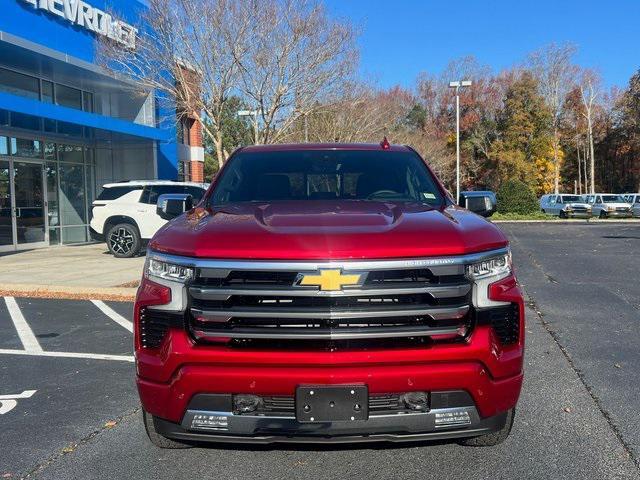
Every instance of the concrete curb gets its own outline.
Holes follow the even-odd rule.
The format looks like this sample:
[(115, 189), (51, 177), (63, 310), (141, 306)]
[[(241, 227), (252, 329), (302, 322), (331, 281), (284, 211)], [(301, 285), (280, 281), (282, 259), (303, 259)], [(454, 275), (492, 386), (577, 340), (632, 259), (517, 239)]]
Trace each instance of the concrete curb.
[(17, 284), (5, 284), (0, 287), (0, 296), (26, 297), (37, 298), (65, 299), (84, 300), (100, 300), (126, 302), (130, 302), (135, 300), (136, 288), (112, 287), (105, 288), (97, 287), (85, 287), (65, 286), (43, 285)]

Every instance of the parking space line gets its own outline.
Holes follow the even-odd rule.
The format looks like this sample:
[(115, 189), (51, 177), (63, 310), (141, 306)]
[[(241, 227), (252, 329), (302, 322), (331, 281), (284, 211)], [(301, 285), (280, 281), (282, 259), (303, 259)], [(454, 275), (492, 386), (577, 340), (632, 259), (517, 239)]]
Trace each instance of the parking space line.
[(5, 297), (5, 302), (11, 318), (25, 350), (29, 352), (39, 353), (43, 351), (36, 337), (26, 321), (14, 297)]
[(132, 322), (128, 320), (114, 310), (103, 302), (99, 300), (91, 300), (91, 302), (105, 314), (117, 323), (126, 329), (130, 332), (133, 332), (133, 326)]
[(134, 357), (130, 355), (120, 355), (98, 354), (74, 352), (43, 351), (3, 349), (0, 349), (0, 354), (16, 355), (37, 356), (48, 357), (71, 358), (88, 359), (103, 360), (134, 362)]

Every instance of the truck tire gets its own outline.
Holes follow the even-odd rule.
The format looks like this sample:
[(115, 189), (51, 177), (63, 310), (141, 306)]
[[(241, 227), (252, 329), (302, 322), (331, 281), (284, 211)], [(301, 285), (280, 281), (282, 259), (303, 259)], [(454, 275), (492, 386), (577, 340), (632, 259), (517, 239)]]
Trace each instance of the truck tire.
[(562, 219), (567, 219), (568, 217), (567, 213), (562, 211), (559, 214), (559, 218)]
[(601, 210), (599, 216), (600, 219), (606, 219), (608, 217), (607, 213), (603, 210)]
[(141, 246), (141, 239), (139, 231), (135, 225), (128, 223), (121, 223), (110, 226), (105, 239), (109, 250), (111, 254), (118, 258), (129, 258), (135, 256), (139, 253)]
[(143, 421), (147, 435), (152, 444), (159, 448), (166, 449), (182, 449), (191, 448), (190, 444), (181, 442), (164, 437), (156, 431), (153, 416), (142, 409), (142, 413)]
[(475, 437), (467, 438), (460, 441), (458, 443), (465, 446), (482, 447), (495, 446), (505, 441), (510, 433), (514, 422), (515, 414), (515, 407), (507, 412), (507, 416), (504, 427), (502, 429), (492, 433)]

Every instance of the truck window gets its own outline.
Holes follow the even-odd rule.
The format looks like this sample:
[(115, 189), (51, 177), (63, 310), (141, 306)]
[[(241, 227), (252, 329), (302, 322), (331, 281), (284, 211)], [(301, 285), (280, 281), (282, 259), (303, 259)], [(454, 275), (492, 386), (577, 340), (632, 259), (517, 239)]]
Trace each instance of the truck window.
[(441, 206), (444, 200), (435, 180), (416, 153), (367, 150), (308, 150), (301, 151), (257, 152), (240, 152), (230, 159), (211, 197), (211, 205), (222, 205), (235, 202), (264, 202), (302, 200), (341, 200), (417, 202)]

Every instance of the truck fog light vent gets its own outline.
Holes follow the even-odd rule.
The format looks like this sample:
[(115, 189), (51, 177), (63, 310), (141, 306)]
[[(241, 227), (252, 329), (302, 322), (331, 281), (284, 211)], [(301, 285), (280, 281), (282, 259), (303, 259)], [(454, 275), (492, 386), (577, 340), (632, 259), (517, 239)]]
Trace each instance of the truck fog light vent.
[(262, 406), (263, 402), (262, 398), (256, 395), (244, 394), (240, 395), (234, 395), (233, 400), (233, 409), (234, 413), (238, 413), (243, 414), (251, 413), (257, 410)]
[(221, 415), (195, 414), (192, 420), (191, 428), (198, 429), (228, 429), (228, 417)]
[(402, 395), (401, 399), (404, 404), (408, 409), (416, 411), (428, 411), (429, 409), (428, 394), (425, 392), (409, 392)]
[(460, 426), (471, 425), (471, 420), (470, 416), (468, 412), (464, 410), (455, 410), (447, 412), (437, 413), (435, 415), (435, 427)]

